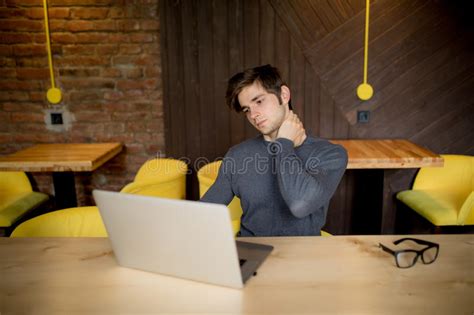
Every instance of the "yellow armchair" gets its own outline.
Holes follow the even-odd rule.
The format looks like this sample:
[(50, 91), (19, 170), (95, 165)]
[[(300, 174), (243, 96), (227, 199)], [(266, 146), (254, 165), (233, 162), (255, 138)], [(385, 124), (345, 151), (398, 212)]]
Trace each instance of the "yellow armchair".
[(452, 155), (441, 155), (444, 159), (444, 166), (440, 168), (437, 167), (420, 169), (415, 179), (412, 189), (397, 193), (397, 199), (437, 226), (474, 225), (474, 156)]
[(181, 161), (173, 159), (166, 159), (161, 158), (148, 161), (142, 165), (137, 173), (133, 182), (125, 186), (120, 192), (125, 193), (176, 199), (185, 199), (186, 195), (186, 182), (187, 164)]
[(97, 207), (92, 206), (88, 207), (81, 207), (65, 209), (51, 212), (38, 216), (22, 223), (12, 232), (11, 237), (107, 237), (107, 233), (98, 209)]
[(10, 227), (23, 216), (49, 199), (48, 195), (38, 192), (34, 192), (28, 179), (28, 178), (24, 172), (0, 172), (0, 229), (6, 229)]

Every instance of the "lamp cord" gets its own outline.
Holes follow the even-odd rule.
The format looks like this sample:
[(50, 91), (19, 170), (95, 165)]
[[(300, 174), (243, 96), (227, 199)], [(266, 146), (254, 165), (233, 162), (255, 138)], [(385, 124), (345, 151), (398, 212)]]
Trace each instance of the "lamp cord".
[(47, 0), (43, 0), (44, 15), (45, 23), (46, 40), (48, 57), (49, 68), (52, 88), (55, 88), (55, 84), (53, 67), (51, 49), (50, 39), (49, 26), (48, 13)]

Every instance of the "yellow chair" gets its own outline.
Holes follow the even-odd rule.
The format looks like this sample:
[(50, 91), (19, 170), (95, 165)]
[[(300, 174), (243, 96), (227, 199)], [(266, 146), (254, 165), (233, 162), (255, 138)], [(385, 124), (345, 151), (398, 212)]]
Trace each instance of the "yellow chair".
[(34, 192), (28, 179), (28, 178), (24, 172), (0, 172), (0, 229), (6, 229), (10, 227), (28, 212), (34, 209), (49, 199), (48, 195), (38, 192)]
[(158, 158), (148, 161), (142, 165), (137, 173), (133, 182), (125, 186), (120, 192), (125, 193), (176, 199), (185, 199), (186, 195), (186, 182), (187, 164), (181, 161), (173, 159)]
[(397, 194), (398, 199), (412, 209), (436, 226), (474, 225), (474, 156), (452, 155), (441, 155), (444, 159), (444, 166), (439, 168), (438, 167), (424, 168), (420, 169), (411, 190), (402, 191)]
[(12, 232), (11, 237), (107, 237), (107, 233), (104, 226), (103, 222), (97, 207), (92, 206), (90, 207), (83, 207), (71, 208), (50, 212), (33, 218), (22, 223)]
[[(199, 187), (200, 197), (202, 197), (213, 184), (217, 177), (219, 169), (223, 161), (215, 161), (207, 164), (198, 170), (197, 175), (199, 183)], [(232, 222), (232, 226), (235, 236), (240, 230), (240, 219), (243, 212), (241, 206), (239, 197), (234, 197), (230, 204), (228, 206)]]

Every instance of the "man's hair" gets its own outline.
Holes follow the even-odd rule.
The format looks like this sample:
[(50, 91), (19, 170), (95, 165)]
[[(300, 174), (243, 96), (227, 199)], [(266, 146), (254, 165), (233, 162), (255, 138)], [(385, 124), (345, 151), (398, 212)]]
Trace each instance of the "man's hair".
[[(280, 104), (282, 103), (281, 94), (281, 86), (285, 85), (277, 68), (276, 68), (268, 64), (266, 65), (260, 66), (248, 69), (235, 75), (229, 79), (226, 94), (226, 102), (229, 107), (237, 112), (242, 112), (241, 104), (239, 103), (238, 96), (241, 91), (255, 82), (258, 82), (267, 92), (275, 95), (278, 99)], [(292, 109), (290, 102), (288, 107)]]

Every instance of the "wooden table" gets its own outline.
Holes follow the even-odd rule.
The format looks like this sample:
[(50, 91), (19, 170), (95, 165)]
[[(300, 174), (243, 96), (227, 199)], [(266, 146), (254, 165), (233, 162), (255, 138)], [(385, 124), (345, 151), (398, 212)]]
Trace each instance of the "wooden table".
[(314, 313), (323, 314), (472, 314), (474, 310), (474, 235), (425, 235), (417, 237), (440, 243), (439, 258), (432, 265), (424, 265), (419, 262), (410, 269), (398, 269), (394, 263), (394, 258), (377, 247), (380, 242), (393, 248), (392, 241), (402, 236), (377, 236), (296, 237), (286, 238), (251, 238), (242, 240), (271, 244), (276, 248), (243, 290), (215, 286), (121, 267), (117, 265), (107, 239), (97, 238), (16, 239), (0, 238), (0, 313), (76, 314), (153, 313), (247, 314), (251, 313), (288, 314)]
[(370, 140), (354, 139), (352, 140), (331, 140), (331, 142), (342, 145), (347, 150), (349, 159), (347, 169), (378, 169), (382, 171), (383, 181), (382, 213), (381, 228), (382, 234), (393, 234), (395, 225), (394, 194), (391, 190), (389, 178), (397, 169), (402, 169), (426, 167), (442, 167), (444, 162), (442, 157), (430, 151), (407, 140), (388, 139), (378, 140)]
[(77, 201), (75, 187), (74, 172), (89, 172), (93, 171), (118, 154), (122, 149), (121, 143), (63, 143), (61, 144), (41, 144), (33, 146), (4, 157), (0, 157), (0, 170), (5, 171), (48, 172), (53, 172), (53, 180), (55, 193), (56, 205), (59, 209), (77, 206)]

